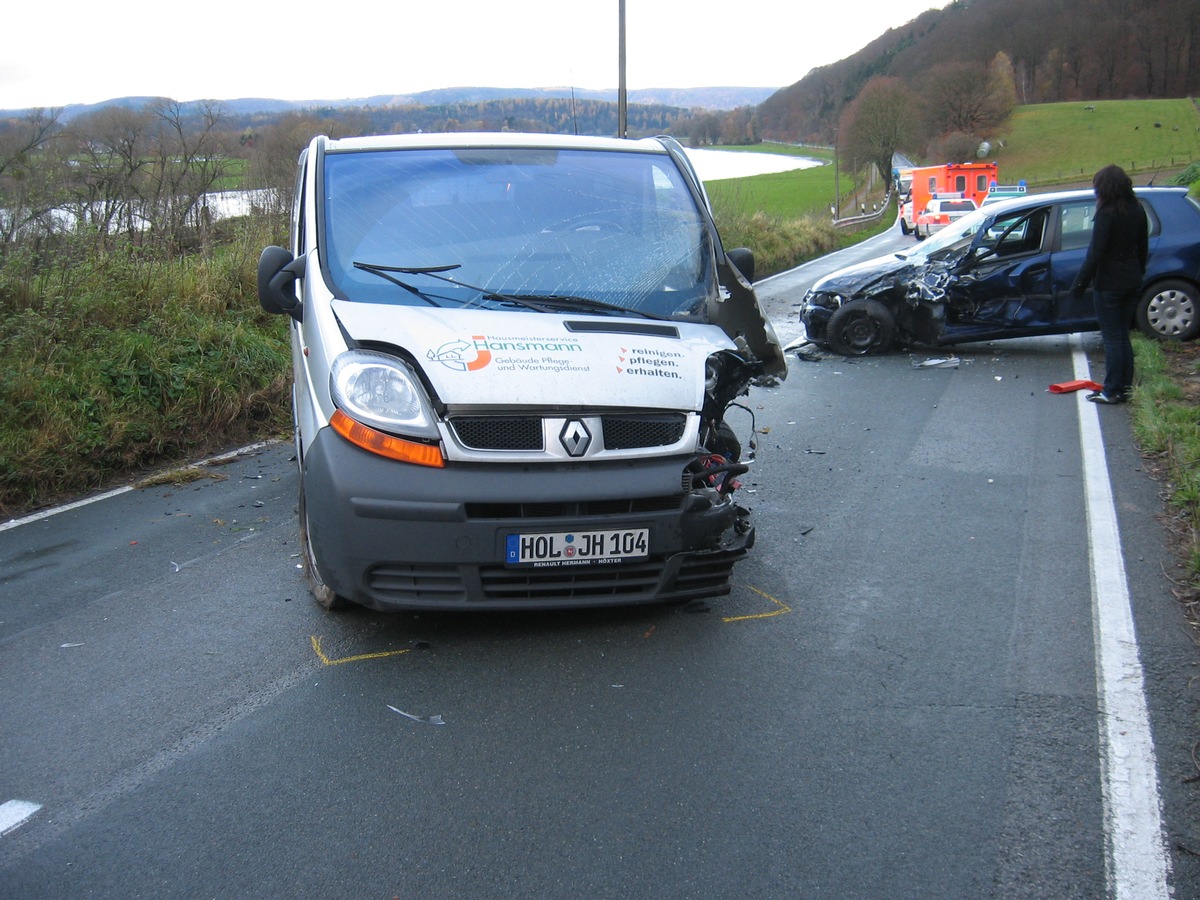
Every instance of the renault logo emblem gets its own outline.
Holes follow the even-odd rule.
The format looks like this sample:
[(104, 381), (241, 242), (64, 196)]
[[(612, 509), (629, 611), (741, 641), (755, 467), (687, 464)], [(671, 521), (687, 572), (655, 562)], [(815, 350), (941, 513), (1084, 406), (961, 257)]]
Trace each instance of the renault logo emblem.
[(570, 457), (577, 458), (585, 455), (591, 443), (592, 437), (584, 423), (576, 418), (566, 422), (560, 434), (560, 443)]

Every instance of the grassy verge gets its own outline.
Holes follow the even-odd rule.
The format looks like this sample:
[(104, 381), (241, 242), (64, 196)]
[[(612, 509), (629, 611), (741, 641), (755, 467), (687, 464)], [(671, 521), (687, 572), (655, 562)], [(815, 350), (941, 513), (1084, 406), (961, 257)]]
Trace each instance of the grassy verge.
[(1163, 344), (1135, 335), (1135, 363), (1137, 385), (1131, 410), (1134, 438), (1142, 452), (1152, 464), (1164, 485), (1170, 511), (1168, 524), (1176, 538), (1187, 581), (1185, 601), (1200, 607), (1200, 349), (1194, 344)]
[(266, 433), (287, 431), (291, 347), (279, 319), (263, 313), (256, 304), (255, 267), (268, 235), (243, 223), (213, 255), (164, 261), (145, 259), (131, 246), (103, 254), (80, 254), (74, 264), (38, 271), (27, 261), (9, 258), (0, 270), (0, 405), (7, 411), (0, 419), (0, 512), (9, 514), (61, 497), (97, 488), (149, 466), (204, 453)]

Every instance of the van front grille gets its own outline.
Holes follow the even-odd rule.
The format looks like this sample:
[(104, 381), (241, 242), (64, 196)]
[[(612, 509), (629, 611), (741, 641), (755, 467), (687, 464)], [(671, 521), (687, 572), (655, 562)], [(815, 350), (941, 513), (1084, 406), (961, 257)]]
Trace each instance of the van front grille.
[(672, 414), (663, 416), (604, 416), (602, 420), (605, 448), (611, 450), (673, 445), (683, 438), (686, 421), (684, 415)]
[(465, 511), (468, 519), (511, 519), (566, 518), (578, 519), (609, 515), (623, 515), (656, 513), (677, 510), (682, 506), (684, 497), (683, 493), (676, 495), (636, 498), (613, 498), (563, 502), (553, 501), (487, 503), (465, 503)]
[(477, 450), (516, 450), (535, 451), (543, 449), (543, 432), (540, 418), (535, 416), (456, 416), (448, 422), (464, 446)]
[[(454, 415), (447, 422), (463, 446), (476, 451), (541, 451), (545, 449), (543, 417), (538, 415), (518, 416)], [(607, 450), (624, 450), (673, 446), (683, 438), (687, 425), (687, 416), (679, 413), (651, 414), (613, 414), (598, 417), (603, 436), (603, 447)], [(557, 433), (561, 428), (561, 417), (545, 417), (554, 419), (550, 432)]]
[(410, 606), (473, 606), (528, 608), (568, 605), (580, 606), (672, 601), (729, 594), (733, 566), (746, 555), (744, 550), (689, 554), (594, 566), (526, 567), (387, 563), (376, 565), (366, 573), (366, 590), (382, 603)]

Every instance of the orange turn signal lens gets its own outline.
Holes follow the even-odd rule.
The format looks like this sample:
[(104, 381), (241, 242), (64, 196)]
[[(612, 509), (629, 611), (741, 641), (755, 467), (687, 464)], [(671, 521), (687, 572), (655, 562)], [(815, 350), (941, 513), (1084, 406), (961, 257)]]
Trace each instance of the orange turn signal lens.
[(330, 423), (334, 430), (351, 443), (369, 452), (402, 462), (432, 467), (444, 467), (445, 460), (438, 446), (413, 442), (377, 431), (352, 419), (340, 410), (336, 410), (331, 418)]

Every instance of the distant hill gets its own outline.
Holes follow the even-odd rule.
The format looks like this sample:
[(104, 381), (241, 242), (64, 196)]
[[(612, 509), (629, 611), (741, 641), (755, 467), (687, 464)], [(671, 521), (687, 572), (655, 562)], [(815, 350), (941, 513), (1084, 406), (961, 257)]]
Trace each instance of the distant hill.
[[(259, 115), (277, 115), (293, 111), (420, 106), (445, 107), (466, 104), (478, 104), (510, 99), (533, 100), (572, 99), (616, 103), (617, 89), (597, 91), (558, 87), (522, 89), (478, 87), (469, 86), (439, 89), (404, 95), (383, 94), (362, 98), (324, 99), (289, 101), (265, 98), (243, 98), (220, 100), (220, 104), (235, 118)], [(629, 104), (663, 106), (694, 110), (723, 111), (755, 106), (777, 92), (775, 87), (750, 87), (719, 86), (694, 88), (657, 88), (630, 90), (627, 96)], [(139, 108), (156, 99), (147, 95), (117, 98), (92, 104), (74, 104), (63, 107), (61, 121), (66, 121), (108, 107)], [(30, 111), (26, 109), (0, 110), (0, 119), (21, 117)], [(180, 104), (185, 114), (201, 105), (201, 100)]]
[(1018, 105), (1084, 100), (1181, 98), (1200, 94), (1200, 3), (1190, 0), (1029, 0), (955, 0), (943, 9), (929, 10), (901, 27), (890, 29), (850, 57), (816, 69), (764, 101), (757, 110), (762, 136), (778, 140), (831, 143), (841, 112), (873, 76), (894, 76), (920, 92), (924, 80), (939, 67), (959, 64), (985, 66), (1002, 53), (1011, 61)]

